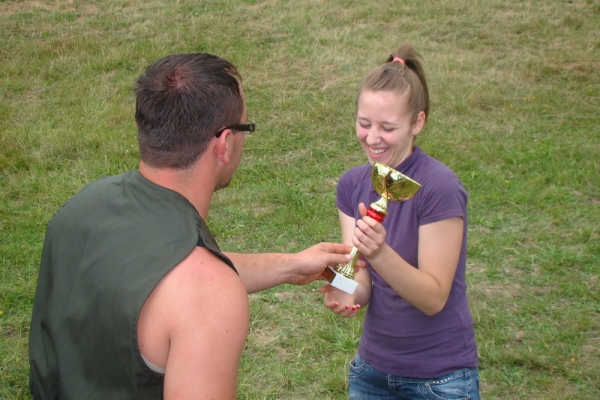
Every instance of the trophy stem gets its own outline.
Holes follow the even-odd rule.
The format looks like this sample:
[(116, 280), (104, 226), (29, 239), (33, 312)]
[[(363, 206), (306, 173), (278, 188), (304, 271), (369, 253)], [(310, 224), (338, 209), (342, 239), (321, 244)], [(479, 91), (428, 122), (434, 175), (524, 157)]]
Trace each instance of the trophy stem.
[(388, 201), (385, 197), (381, 197), (377, 202), (371, 203), (370, 207), (367, 212), (367, 215), (372, 218), (381, 223), (384, 219), (388, 212), (387, 205)]
[[(357, 248), (354, 246), (350, 254), (352, 257), (350, 261), (344, 264), (339, 264), (335, 267), (335, 271), (345, 277), (350, 279), (354, 279), (355, 273), (355, 267), (357, 262), (361, 255)], [(370, 207), (367, 212), (367, 215), (375, 220), (380, 223), (383, 221), (387, 214), (387, 198), (381, 197), (377, 202), (371, 203)]]
[(360, 253), (356, 247), (353, 247), (351, 253), (351, 260), (344, 264), (339, 264), (335, 267), (335, 271), (349, 279), (354, 279), (355, 273), (355, 269), (356, 263), (360, 257)]

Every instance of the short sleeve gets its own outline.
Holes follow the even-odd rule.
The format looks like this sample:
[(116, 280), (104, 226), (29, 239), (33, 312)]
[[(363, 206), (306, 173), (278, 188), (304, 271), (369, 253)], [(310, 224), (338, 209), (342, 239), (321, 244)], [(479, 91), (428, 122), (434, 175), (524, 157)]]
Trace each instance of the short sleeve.
[(419, 204), (419, 224), (423, 225), (455, 217), (461, 217), (466, 220), (466, 209), (468, 198), (467, 193), (459, 179), (451, 171), (447, 170), (435, 175), (431, 180), (426, 183), (423, 187)]
[(345, 214), (349, 216), (354, 217), (354, 208), (352, 204), (352, 187), (353, 187), (351, 175), (348, 171), (342, 175), (338, 182), (336, 190), (336, 204), (337, 208)]

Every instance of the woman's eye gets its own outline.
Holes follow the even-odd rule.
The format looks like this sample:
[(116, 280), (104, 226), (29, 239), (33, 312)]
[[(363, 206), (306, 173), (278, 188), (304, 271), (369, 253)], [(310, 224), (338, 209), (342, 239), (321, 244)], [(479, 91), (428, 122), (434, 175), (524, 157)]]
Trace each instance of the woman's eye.
[(393, 128), (385, 127), (381, 129), (384, 131), (387, 132), (392, 132), (397, 128)]
[(370, 125), (366, 124), (359, 123), (359, 125), (361, 128), (368, 129), (370, 128)]

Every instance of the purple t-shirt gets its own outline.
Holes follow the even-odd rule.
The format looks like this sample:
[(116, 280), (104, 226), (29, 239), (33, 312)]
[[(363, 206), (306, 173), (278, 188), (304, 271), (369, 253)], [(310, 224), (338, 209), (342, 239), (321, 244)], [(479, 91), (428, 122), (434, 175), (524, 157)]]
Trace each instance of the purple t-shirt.
[[(465, 227), (460, 258), (448, 300), (443, 310), (434, 316), (428, 316), (405, 301), (367, 264), (373, 280), (372, 296), (366, 311), (359, 352), (362, 358), (377, 370), (392, 375), (416, 378), (433, 378), (445, 375), (461, 368), (476, 368), (478, 363), (473, 321), (468, 305), (465, 280), (467, 229), (467, 192), (454, 173), (447, 167), (415, 146), (413, 153), (395, 169), (423, 185), (414, 198), (404, 202), (388, 202), (388, 214), (382, 224), (387, 231), (386, 242), (405, 260), (418, 269), (418, 232), (419, 226), (458, 216), (463, 218)], [(337, 188), (337, 206), (344, 213), (356, 219), (360, 219), (358, 204), (362, 202), (367, 207), (380, 198), (373, 188), (371, 178), (372, 165), (366, 164), (349, 170), (340, 178)]]

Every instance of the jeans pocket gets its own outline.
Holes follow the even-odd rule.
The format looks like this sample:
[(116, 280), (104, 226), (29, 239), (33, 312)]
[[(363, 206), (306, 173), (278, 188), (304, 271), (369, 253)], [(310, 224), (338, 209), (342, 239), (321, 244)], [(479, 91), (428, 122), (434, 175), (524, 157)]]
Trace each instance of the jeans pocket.
[(368, 370), (367, 365), (357, 353), (354, 358), (350, 363), (349, 366), (349, 370), (348, 374), (349, 378), (361, 376), (363, 374)]
[(456, 372), (447, 376), (421, 383), (421, 393), (427, 400), (462, 400), (471, 399), (470, 394), (468, 378), (467, 373), (458, 373)]

